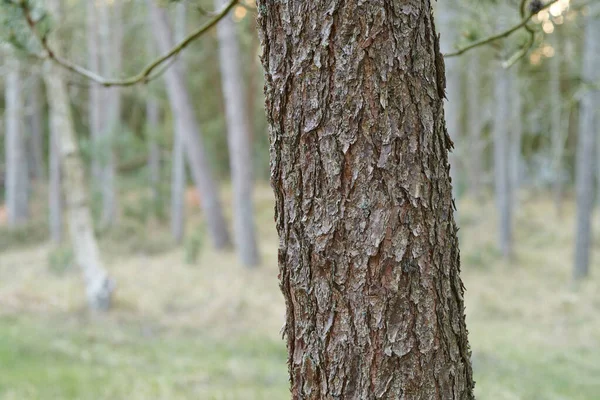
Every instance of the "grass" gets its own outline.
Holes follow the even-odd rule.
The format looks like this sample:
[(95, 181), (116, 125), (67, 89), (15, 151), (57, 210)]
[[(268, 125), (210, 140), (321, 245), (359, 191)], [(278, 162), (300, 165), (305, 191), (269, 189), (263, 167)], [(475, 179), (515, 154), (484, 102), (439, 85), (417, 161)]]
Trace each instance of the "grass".
[[(41, 399), (289, 399), (285, 347), (279, 335), (284, 315), (283, 301), (277, 285), (276, 247), (277, 241), (272, 215), (272, 198), (267, 187), (257, 192), (257, 210), (263, 265), (257, 270), (247, 270), (239, 266), (234, 253), (217, 254), (205, 243), (194, 266), (186, 264), (184, 249), (165, 246), (163, 250), (134, 252), (112, 251), (110, 239), (103, 244), (105, 264), (118, 283), (114, 310), (109, 315), (93, 316), (85, 312), (81, 279), (76, 268), (57, 273), (49, 265), (49, 256), (54, 250), (47, 243), (0, 253), (0, 399)], [(495, 246), (495, 217), (491, 201), (480, 205), (467, 199), (459, 203), (461, 232), (462, 275), (466, 286), (467, 321), (470, 335), (478, 400), (594, 400), (600, 392), (600, 259), (594, 258), (591, 279), (575, 287), (571, 282), (574, 206), (567, 202), (562, 219), (556, 218), (551, 202), (541, 195), (521, 199), (515, 219), (515, 260), (507, 263), (500, 258)], [(200, 222), (197, 211), (189, 210), (188, 229), (193, 230)], [(600, 220), (593, 220), (597, 235)], [(595, 241), (595, 253), (600, 249), (600, 241)], [(153, 224), (150, 229), (164, 229)]]

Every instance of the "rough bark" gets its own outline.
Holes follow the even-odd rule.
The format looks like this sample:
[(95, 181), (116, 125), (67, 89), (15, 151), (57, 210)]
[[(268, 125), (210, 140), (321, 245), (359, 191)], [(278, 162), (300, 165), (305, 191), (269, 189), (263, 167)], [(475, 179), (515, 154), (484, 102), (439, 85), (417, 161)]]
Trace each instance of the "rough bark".
[(509, 92), (510, 80), (509, 71), (498, 65), (495, 75), (495, 115), (493, 133), (494, 155), (494, 172), (495, 194), (498, 218), (498, 230), (499, 248), (504, 258), (509, 259), (512, 255), (512, 205), (509, 168), (509, 143), (510, 131), (509, 127), (510, 115), (510, 100)]
[[(171, 211), (170, 215), (171, 221), (171, 232), (177, 244), (183, 241), (185, 226), (184, 220), (185, 216), (185, 191), (187, 179), (186, 173), (185, 154), (185, 148), (181, 132), (177, 127), (177, 122), (175, 122), (173, 139), (172, 164), (171, 187)], [(175, 42), (182, 40), (185, 36), (186, 28), (186, 8), (185, 3), (180, 3), (176, 5), (175, 26)], [(185, 64), (182, 56), (177, 62), (181, 69), (185, 74)]]
[[(600, 92), (597, 88), (591, 88), (581, 97), (579, 120), (579, 133), (576, 158), (576, 197), (577, 209), (574, 278), (581, 279), (589, 275), (590, 249), (592, 239), (591, 220), (593, 210), (594, 192), (594, 162), (595, 142), (598, 138), (600, 117), (598, 112)], [(594, 6), (590, 11), (590, 15), (586, 19), (585, 37), (582, 78), (584, 82), (598, 82), (600, 75), (598, 68), (600, 49), (600, 44), (597, 40), (600, 36), (600, 19), (596, 19), (595, 12), (600, 10), (600, 6)]]
[[(217, 26), (219, 46), (221, 76), (225, 105), (230, 166), (233, 191), (234, 225), (234, 239), (242, 264), (249, 266), (255, 266), (260, 262), (256, 240), (253, 204), (253, 167), (248, 110), (246, 100), (247, 96), (240, 63), (240, 53), (235, 24), (230, 14), (222, 19)], [(216, 8), (224, 6), (229, 0), (215, 0)]]
[(24, 107), (24, 94), (20, 63), (15, 56), (8, 54), (6, 64), (7, 68), (5, 84), (5, 149), (6, 171), (5, 196), (6, 203), (7, 219), (9, 226), (16, 226), (26, 222), (29, 214), (29, 191), (28, 183), (29, 179), (25, 137), (23, 129)]
[[(85, 282), (88, 305), (93, 310), (105, 311), (109, 308), (114, 285), (103, 267), (92, 223), (84, 174), (85, 170), (79, 153), (67, 89), (60, 66), (47, 61), (45, 65), (45, 72), (44, 76), (47, 93), (49, 97), (51, 131), (56, 132), (60, 147), (60, 157), (64, 174), (63, 190), (65, 194), (68, 225), (76, 262), (82, 270)], [(60, 0), (49, 0), (48, 3), (51, 14), (59, 16)], [(58, 43), (51, 44), (56, 48)]]
[(37, 180), (41, 180), (45, 178), (46, 174), (44, 162), (44, 133), (43, 122), (44, 118), (43, 111), (41, 78), (36, 71), (31, 77), (31, 86), (28, 95), (27, 115), (29, 131), (29, 148), (31, 171), (31, 176)]
[(258, 21), (262, 44), (267, 116), (270, 127), (271, 153), (271, 180), (276, 199), (275, 218), (280, 239), (279, 250), (280, 282), (287, 309), (284, 331), (287, 342), (292, 399), (473, 399), (473, 384), (464, 314), (463, 286), (459, 277), (459, 254), (447, 155), (452, 144), (445, 127), (442, 99), (444, 94), (444, 68), (433, 24), (430, 0), (408, 1), (376, 0), (367, 2), (345, 1), (259, 0)]
[[(220, 249), (229, 247), (231, 243), (218, 194), (218, 187), (213, 178), (202, 141), (199, 127), (180, 65), (176, 64), (164, 73), (168, 97), (176, 124), (176, 131), (181, 133), (190, 170), (199, 195), (210, 235), (216, 248)], [(147, 0), (156, 43), (160, 53), (165, 53), (171, 48), (172, 38), (166, 13), (155, 5), (152, 0)]]

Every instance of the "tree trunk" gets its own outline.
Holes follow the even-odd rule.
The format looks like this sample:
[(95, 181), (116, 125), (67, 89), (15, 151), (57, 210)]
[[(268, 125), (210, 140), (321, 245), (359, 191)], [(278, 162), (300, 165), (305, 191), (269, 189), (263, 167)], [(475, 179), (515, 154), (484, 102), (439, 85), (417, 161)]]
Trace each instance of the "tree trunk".
[[(113, 146), (114, 138), (119, 126), (120, 114), (120, 88), (115, 87), (111, 88), (102, 88), (101, 97), (104, 104), (104, 112), (102, 124), (101, 141), (102, 166), (101, 179), (102, 207), (101, 226), (105, 228), (111, 226), (116, 217), (116, 164)], [(120, 19), (121, 1), (113, 4), (104, 1), (99, 6), (99, 28), (101, 48), (100, 56), (102, 73), (106, 76), (114, 76), (120, 71), (121, 61), (121, 23)]]
[(510, 114), (510, 103), (509, 90), (510, 80), (509, 71), (498, 65), (495, 76), (495, 116), (493, 133), (494, 151), (494, 168), (495, 194), (498, 217), (499, 231), (499, 248), (504, 258), (510, 259), (512, 255), (512, 207), (509, 168), (509, 142), (510, 132), (509, 128)]
[(509, 163), (509, 170), (510, 174), (509, 181), (509, 187), (511, 198), (511, 208), (515, 210), (518, 208), (519, 198), (519, 189), (521, 182), (522, 151), (521, 146), (523, 126), (522, 121), (522, 101), (518, 71), (514, 66), (509, 72), (511, 100), (510, 101), (511, 106), (510, 115), (510, 126)]
[(468, 159), (470, 184), (470, 191), (478, 200), (482, 200), (482, 181), (483, 165), (482, 160), (483, 156), (482, 135), (482, 117), (481, 113), (482, 109), (481, 104), (482, 99), (481, 92), (481, 62), (478, 52), (474, 51), (469, 56), (469, 72), (467, 75), (467, 89), (466, 97), (468, 125), (469, 149)]
[[(446, 90), (446, 95), (447, 101), (444, 107), (445, 111), (447, 130), (456, 147), (460, 142), (458, 135), (460, 131), (461, 111), (461, 82), (460, 59), (455, 57), (445, 59), (446, 81), (447, 85)], [(457, 22), (458, 17), (453, 8), (454, 4), (451, 0), (446, 0), (438, 3), (436, 17), (438, 21), (440, 36), (440, 49), (442, 53), (451, 52), (457, 39), (456, 29), (455, 25)], [(458, 157), (451, 153), (449, 158), (451, 167), (451, 176), (454, 198), (458, 198), (458, 184), (459, 172)], [(457, 146), (455, 152), (459, 152)]]
[[(599, 133), (598, 124), (600, 120), (600, 116), (598, 111), (600, 92), (597, 88), (590, 88), (581, 98), (579, 119), (579, 134), (576, 158), (576, 196), (577, 210), (574, 279), (581, 279), (589, 275), (590, 249), (592, 239), (591, 224), (594, 196), (594, 147)], [(600, 20), (595, 18), (595, 11), (599, 11), (600, 7), (591, 7), (590, 14), (586, 19), (585, 37), (582, 78), (584, 82), (595, 83), (600, 79), (600, 73), (598, 69), (600, 46), (598, 39), (600, 35)]]
[[(185, 217), (185, 191), (187, 179), (186, 173), (185, 154), (185, 147), (182, 139), (182, 135), (177, 126), (177, 121), (174, 127), (172, 159), (171, 194), (171, 231), (174, 238), (177, 243), (181, 243), (184, 236), (185, 225), (184, 221)], [(179, 42), (185, 37), (186, 27), (186, 7), (185, 3), (178, 3), (176, 7), (175, 24), (175, 42)], [(177, 63), (185, 74), (185, 63), (181, 54)]]
[[(185, 82), (181, 66), (177, 64), (167, 70), (164, 74), (168, 95), (176, 125), (176, 132), (180, 133), (184, 144), (188, 163), (199, 195), (210, 235), (216, 248), (220, 249), (230, 247), (230, 238), (226, 225), (218, 193), (218, 187), (214, 181), (212, 175), (201, 138), (200, 131)], [(152, 0), (147, 0), (155, 38), (160, 53), (165, 53), (170, 49), (172, 38), (166, 13), (155, 5)]]
[[(242, 69), (239, 61), (240, 53), (236, 32), (236, 26), (230, 14), (222, 19), (217, 26), (219, 45), (221, 76), (225, 103), (229, 156), (233, 190), (234, 224), (234, 239), (242, 263), (246, 266), (256, 266), (259, 262), (259, 257), (256, 240), (253, 204), (253, 166), (248, 111), (246, 101), (246, 89), (242, 74)], [(216, 9), (226, 4), (229, 0), (215, 0)]]
[(63, 203), (61, 191), (61, 174), (60, 141), (60, 132), (56, 131), (55, 124), (51, 124), (50, 128), (49, 153), (49, 187), (48, 191), (49, 199), (49, 222), (51, 238), (53, 242), (57, 244), (61, 242), (63, 237)]
[(5, 197), (6, 203), (7, 219), (9, 226), (16, 226), (26, 222), (29, 214), (29, 201), (28, 184), (29, 178), (27, 161), (25, 136), (23, 130), (24, 105), (23, 96), (23, 89), (20, 63), (14, 55), (8, 53), (6, 63), (7, 69), (5, 85), (5, 120), (6, 124), (5, 137), (5, 149), (6, 171)]
[(148, 146), (148, 166), (150, 178), (150, 184), (152, 191), (153, 200), (157, 205), (160, 201), (160, 189), (159, 189), (161, 173), (161, 165), (160, 148), (157, 141), (157, 132), (160, 122), (160, 111), (158, 101), (149, 94), (146, 101), (146, 135)]
[[(60, 143), (60, 157), (64, 174), (64, 191), (66, 198), (68, 224), (76, 261), (82, 270), (85, 278), (86, 292), (89, 307), (93, 310), (108, 310), (114, 286), (103, 267), (92, 224), (92, 220), (89, 208), (84, 174), (85, 170), (79, 154), (68, 94), (61, 68), (50, 61), (46, 61), (45, 68), (45, 77), (46, 91), (49, 97), (51, 132), (55, 132)], [(48, 4), (52, 15), (59, 16), (59, 0), (50, 0)], [(54, 48), (60, 48), (54, 43)]]
[(28, 124), (30, 132), (29, 139), (29, 150), (30, 156), (31, 174), (35, 179), (40, 180), (44, 179), (46, 174), (44, 163), (44, 135), (43, 120), (44, 118), (42, 104), (42, 96), (41, 79), (37, 72), (31, 76), (31, 86), (28, 97)]
[[(101, 158), (97, 149), (100, 149), (100, 141), (102, 129), (103, 108), (102, 95), (101, 97), (102, 89), (97, 83), (90, 81), (89, 86), (88, 111), (89, 115), (89, 128), (90, 138), (93, 149), (91, 155), (93, 186), (95, 190), (100, 185), (101, 175)], [(87, 0), (87, 37), (88, 59), (88, 68), (92, 71), (100, 71), (98, 45), (99, 41), (96, 0)]]
[(551, 114), (551, 132), (552, 154), (553, 180), (553, 193), (556, 210), (559, 215), (562, 215), (563, 183), (564, 178), (563, 165), (563, 157), (565, 142), (564, 126), (562, 122), (561, 87), (560, 83), (561, 71), (561, 63), (560, 59), (561, 55), (560, 42), (558, 35), (558, 31), (551, 36), (551, 42), (555, 51), (550, 63), (550, 84), (549, 91)]
[(271, 152), (271, 178), (276, 200), (276, 223), (280, 239), (279, 246), (280, 283), (287, 309), (285, 329), (292, 399), (473, 399), (473, 384), (464, 314), (463, 286), (459, 277), (459, 255), (457, 229), (454, 222), (448, 156), (451, 142), (445, 128), (442, 98), (444, 94), (444, 68), (434, 28), (430, 1), (396, 1), (344, 2), (287, 0), (275, 1), (260, 0), (258, 22), (262, 42), (267, 116), (270, 126)]

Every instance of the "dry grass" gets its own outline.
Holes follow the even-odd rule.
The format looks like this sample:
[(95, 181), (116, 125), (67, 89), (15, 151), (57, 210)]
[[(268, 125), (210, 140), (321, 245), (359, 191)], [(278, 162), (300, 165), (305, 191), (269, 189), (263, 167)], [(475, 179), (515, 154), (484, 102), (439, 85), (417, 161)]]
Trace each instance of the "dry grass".
[[(221, 398), (225, 399), (282, 398), (286, 388), (283, 344), (278, 337), (285, 311), (277, 280), (276, 252), (278, 240), (273, 224), (271, 191), (266, 186), (257, 193), (257, 213), (263, 262), (259, 269), (245, 269), (238, 264), (235, 254), (216, 253), (205, 243), (197, 265), (186, 265), (182, 248), (153, 256), (113, 254), (105, 248), (105, 263), (118, 284), (114, 311), (90, 323), (83, 308), (84, 298), (79, 274), (74, 270), (61, 277), (48, 268), (49, 245), (17, 250), (0, 255), (0, 316), (0, 334), (12, 324), (28, 331), (53, 326), (44, 337), (52, 339), (57, 335), (73, 335), (72, 342), (77, 342), (81, 332), (93, 336), (98, 329), (111, 331), (110, 338), (100, 335), (99, 341), (126, 343), (119, 350), (107, 351), (122, 368), (137, 353), (126, 344), (135, 343), (147, 334), (169, 339), (181, 345), (152, 342), (164, 363), (164, 377), (149, 381), (131, 371), (130, 380), (123, 382), (123, 393), (153, 393), (154, 398)], [(495, 248), (496, 220), (491, 202), (480, 204), (467, 199), (459, 204), (463, 279), (467, 288), (467, 313), (479, 399), (595, 399), (600, 390), (600, 272), (600, 256), (593, 257), (592, 278), (575, 288), (571, 280), (574, 211), (572, 203), (566, 202), (562, 219), (558, 218), (549, 199), (540, 195), (522, 199), (516, 216), (515, 259), (512, 263), (501, 260)], [(0, 398), (43, 398), (34, 386), (11, 386), (0, 379)], [(194, 363), (192, 356), (202, 358), (215, 357), (214, 365), (227, 365), (229, 377), (220, 387), (214, 380), (217, 373), (209, 365)], [(266, 351), (239, 360), (230, 355), (259, 347), (266, 342)], [(263, 363), (265, 375), (247, 377), (246, 369)], [(183, 385), (181, 380), (194, 382), (193, 388), (170, 391), (164, 387)], [(188, 228), (193, 229), (201, 217), (194, 210), (188, 220)], [(69, 341), (64, 339), (59, 351), (68, 353)], [(267, 376), (274, 376), (275, 382), (260, 383)], [(600, 219), (593, 221), (598, 239)], [(252, 387), (248, 380), (259, 380), (260, 386)], [(76, 389), (72, 398), (85, 398)], [(598, 253), (600, 242), (596, 238), (594, 252)], [(16, 334), (5, 340), (18, 340)], [(3, 367), (0, 347), (0, 372)]]

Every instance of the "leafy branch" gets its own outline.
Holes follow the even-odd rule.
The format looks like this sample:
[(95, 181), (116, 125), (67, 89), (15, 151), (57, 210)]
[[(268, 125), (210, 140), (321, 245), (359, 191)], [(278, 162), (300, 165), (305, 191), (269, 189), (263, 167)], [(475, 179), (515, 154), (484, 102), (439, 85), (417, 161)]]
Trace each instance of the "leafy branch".
[(156, 59), (149, 64), (138, 73), (129, 77), (121, 79), (112, 79), (106, 78), (94, 72), (72, 62), (56, 53), (48, 44), (47, 35), (40, 33), (37, 27), (37, 22), (32, 16), (31, 9), (27, 0), (20, 0), (19, 5), (23, 12), (28, 26), (41, 45), (45, 53), (39, 56), (43, 58), (51, 59), (59, 65), (70, 71), (82, 76), (105, 87), (122, 86), (132, 86), (139, 83), (146, 83), (160, 75), (164, 72), (164, 68), (156, 73), (152, 74), (155, 70), (162, 66), (168, 67), (167, 61), (176, 56), (190, 44), (209, 30), (228, 14), (231, 9), (237, 4), (239, 4), (239, 0), (230, 0), (224, 8), (220, 11), (216, 12), (212, 18), (177, 44), (169, 51)]

